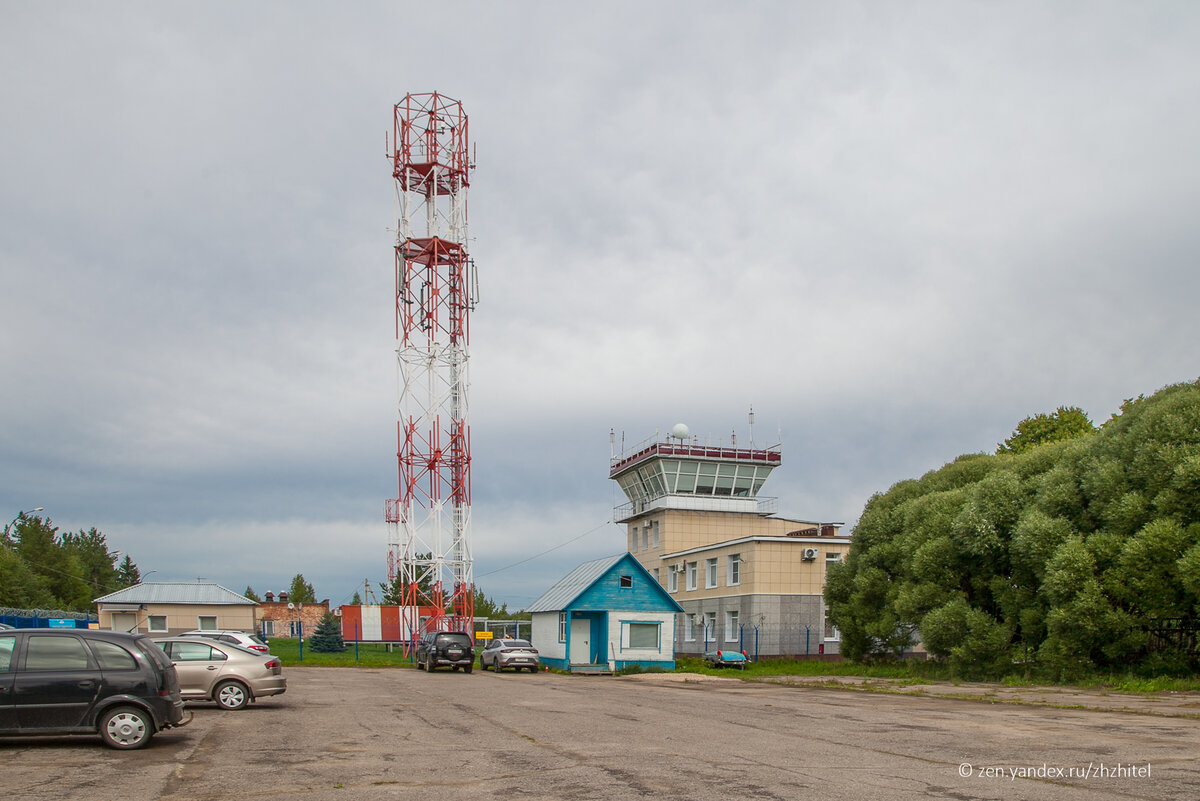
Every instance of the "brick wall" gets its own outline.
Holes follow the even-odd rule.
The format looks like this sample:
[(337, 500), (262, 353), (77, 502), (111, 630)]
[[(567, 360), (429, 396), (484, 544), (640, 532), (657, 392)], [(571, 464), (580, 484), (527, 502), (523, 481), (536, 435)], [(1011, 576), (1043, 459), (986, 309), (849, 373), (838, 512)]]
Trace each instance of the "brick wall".
[(289, 610), (287, 601), (266, 602), (258, 604), (257, 611), (260, 631), (266, 630), (271, 637), (291, 638), (292, 634), (292, 623), (301, 623), (303, 635), (306, 639), (311, 636), (324, 615), (330, 611), (329, 599), (315, 603), (306, 603)]

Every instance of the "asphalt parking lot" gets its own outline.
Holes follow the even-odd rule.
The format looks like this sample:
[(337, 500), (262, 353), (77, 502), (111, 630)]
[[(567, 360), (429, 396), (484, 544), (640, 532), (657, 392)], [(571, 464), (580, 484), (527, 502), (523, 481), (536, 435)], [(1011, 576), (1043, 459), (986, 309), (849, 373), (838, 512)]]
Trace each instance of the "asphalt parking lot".
[(4, 788), (20, 801), (167, 799), (509, 799), (804, 799), (1200, 799), (1200, 721), (1185, 703), (1173, 711), (1084, 709), (897, 694), (671, 675), (615, 677), (436, 672), (342, 668), (288, 668), (289, 692), (233, 713), (197, 703), (191, 726), (159, 734), (144, 751), (122, 752), (105, 749), (96, 738), (0, 740)]

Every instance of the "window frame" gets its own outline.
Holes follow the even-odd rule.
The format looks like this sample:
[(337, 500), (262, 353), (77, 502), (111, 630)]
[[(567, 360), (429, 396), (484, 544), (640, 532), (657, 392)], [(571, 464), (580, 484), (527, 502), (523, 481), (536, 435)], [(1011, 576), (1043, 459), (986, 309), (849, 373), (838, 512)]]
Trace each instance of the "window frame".
[(695, 591), (698, 587), (698, 561), (685, 562), (686, 584), (687, 591)]
[[(627, 620), (621, 622), (621, 645), (622, 651), (631, 650), (661, 652), (662, 644), (662, 621), (642, 620)], [(633, 635), (635, 627), (639, 630), (650, 628), (655, 630), (654, 638), (655, 642), (653, 646), (647, 645), (633, 645)]]
[(742, 561), (740, 552), (728, 555), (727, 568), (727, 586), (740, 586), (741, 582), (741, 569)]
[(718, 557), (706, 558), (705, 578), (705, 589), (712, 589), (717, 587)]
[(740, 616), (738, 610), (725, 610), (725, 642), (739, 642), (740, 629)]

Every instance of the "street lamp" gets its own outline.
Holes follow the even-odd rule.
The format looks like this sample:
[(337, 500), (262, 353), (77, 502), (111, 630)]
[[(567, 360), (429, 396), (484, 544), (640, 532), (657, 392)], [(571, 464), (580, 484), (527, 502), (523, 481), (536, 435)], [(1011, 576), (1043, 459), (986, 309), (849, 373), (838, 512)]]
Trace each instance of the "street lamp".
[(43, 507), (37, 507), (28, 511), (19, 511), (18, 515), (12, 519), (5, 529), (6, 532), (12, 530), (18, 520), (24, 519), (25, 516), (29, 514), (45, 511)]

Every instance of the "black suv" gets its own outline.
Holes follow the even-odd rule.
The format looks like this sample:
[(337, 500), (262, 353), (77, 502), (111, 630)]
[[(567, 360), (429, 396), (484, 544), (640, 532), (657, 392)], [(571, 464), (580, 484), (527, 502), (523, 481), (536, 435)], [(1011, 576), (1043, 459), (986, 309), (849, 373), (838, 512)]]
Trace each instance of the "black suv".
[(428, 633), (422, 636), (417, 648), (416, 660), (418, 669), (433, 671), (436, 667), (450, 665), (455, 672), (461, 667), (467, 674), (472, 672), (475, 657), (472, 638), (464, 632), (439, 631)]
[(0, 736), (21, 736), (98, 733), (106, 744), (116, 749), (133, 749), (145, 746), (157, 731), (186, 724), (175, 668), (168, 657), (146, 636), (119, 632), (92, 630), (18, 629), (0, 631)]

